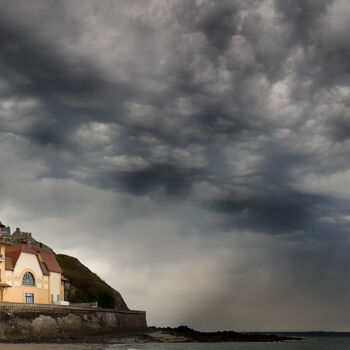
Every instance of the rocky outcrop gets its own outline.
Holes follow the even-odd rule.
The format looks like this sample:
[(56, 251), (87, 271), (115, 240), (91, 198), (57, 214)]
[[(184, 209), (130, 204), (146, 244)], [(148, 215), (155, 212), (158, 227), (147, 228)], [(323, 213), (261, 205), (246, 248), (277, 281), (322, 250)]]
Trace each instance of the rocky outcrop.
[(165, 328), (149, 327), (147, 334), (151, 336), (160, 342), (183, 342), (278, 342), (290, 340), (297, 340), (301, 338), (281, 336), (271, 334), (257, 333), (243, 333), (232, 331), (204, 332), (197, 331), (186, 326), (180, 326), (176, 328), (171, 328), (169, 327)]
[(1, 237), (1, 241), (9, 245), (17, 245), (22, 244), (27, 246), (31, 248), (39, 248), (45, 251), (50, 253), (54, 253), (54, 251), (48, 246), (43, 243), (38, 241), (33, 238), (31, 233), (26, 232), (22, 232), (18, 227), (15, 232), (11, 235), (7, 236), (8, 235), (4, 235)]

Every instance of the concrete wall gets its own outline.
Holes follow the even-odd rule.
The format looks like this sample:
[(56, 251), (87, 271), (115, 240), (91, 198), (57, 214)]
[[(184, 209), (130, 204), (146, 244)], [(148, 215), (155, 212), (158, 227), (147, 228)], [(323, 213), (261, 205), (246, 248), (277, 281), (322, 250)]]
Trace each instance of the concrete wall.
[(31, 305), (7, 303), (0, 303), (0, 340), (36, 340), (48, 338), (51, 339), (69, 337), (74, 337), (130, 331), (141, 331), (147, 329), (146, 314), (142, 311), (116, 311), (108, 309), (85, 308), (45, 305)]

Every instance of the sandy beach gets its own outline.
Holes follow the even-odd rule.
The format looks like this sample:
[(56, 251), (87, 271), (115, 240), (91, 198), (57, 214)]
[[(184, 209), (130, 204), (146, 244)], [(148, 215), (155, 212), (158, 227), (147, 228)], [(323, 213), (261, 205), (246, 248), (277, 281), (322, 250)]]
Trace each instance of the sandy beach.
[(35, 343), (15, 344), (2, 344), (4, 343), (0, 344), (0, 349), (3, 350), (101, 350), (105, 349), (105, 346), (96, 344), (39, 344)]

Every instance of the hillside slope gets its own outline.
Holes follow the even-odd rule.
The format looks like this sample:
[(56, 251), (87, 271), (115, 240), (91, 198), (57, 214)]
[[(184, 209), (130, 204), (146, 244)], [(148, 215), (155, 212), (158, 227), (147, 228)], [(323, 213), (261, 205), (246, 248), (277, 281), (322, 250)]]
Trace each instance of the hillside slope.
[(56, 257), (63, 271), (63, 275), (70, 281), (70, 285), (67, 296), (69, 302), (74, 303), (91, 302), (98, 301), (99, 306), (103, 307), (114, 308), (121, 310), (128, 310), (128, 308), (120, 293), (115, 290), (106, 283), (98, 276), (81, 263), (78, 259), (64, 254), (57, 254)]

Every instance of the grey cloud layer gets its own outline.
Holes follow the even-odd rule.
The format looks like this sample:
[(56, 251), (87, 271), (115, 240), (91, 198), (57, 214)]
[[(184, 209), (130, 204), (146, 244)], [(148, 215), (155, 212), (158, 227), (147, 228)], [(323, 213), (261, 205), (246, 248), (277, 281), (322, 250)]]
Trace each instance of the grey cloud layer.
[[(316, 275), (321, 274), (310, 260), (314, 254), (312, 242), (328, 242), (318, 254), (325, 257), (331, 249), (347, 246), (347, 216), (349, 193), (340, 189), (348, 184), (349, 141), (350, 127), (348, 111), (349, 98), (348, 1), (205, 1), (184, 0), (164, 1), (150, 0), (105, 2), (79, 1), (34, 1), (30, 7), (26, 1), (0, 1), (0, 135), (5, 145), (15, 152), (14, 158), (1, 153), (2, 162), (37, 184), (46, 183), (48, 193), (53, 193), (58, 207), (46, 206), (47, 217), (64, 215), (65, 195), (57, 196), (55, 181), (67, 181), (70, 185), (62, 186), (63, 194), (72, 191), (71, 203), (82, 203), (84, 185), (92, 191), (103, 191), (109, 199), (99, 201), (113, 207), (104, 214), (96, 209), (105, 220), (99, 221), (111, 238), (116, 225), (135, 219), (154, 218), (159, 214), (177, 225), (173, 235), (218, 237), (244, 231), (251, 235), (259, 234), (270, 242), (269, 235), (286, 237), (298, 243), (290, 245), (284, 257), (276, 256), (276, 260), (284, 261), (295, 274), (303, 268), (294, 262), (303, 241), (311, 248), (302, 258)], [(4, 173), (0, 179), (5, 197), (2, 205), (3, 211), (20, 204), (6, 188), (16, 188)], [(339, 261), (332, 255), (330, 265), (334, 269), (349, 262), (345, 253)], [(88, 223), (93, 209), (88, 205), (81, 215)], [(32, 170), (14, 164), (28, 160), (34, 165)], [(192, 310), (193, 319), (199, 320), (203, 313)], [(306, 294), (313, 290), (312, 284), (305, 281)], [(266, 249), (274, 254), (275, 245), (268, 243)], [(237, 280), (228, 276), (226, 283), (233, 285)], [(193, 243), (193, 252), (203, 251)], [(332, 299), (324, 295), (321, 302)], [(212, 291), (214, 299), (218, 291)]]

